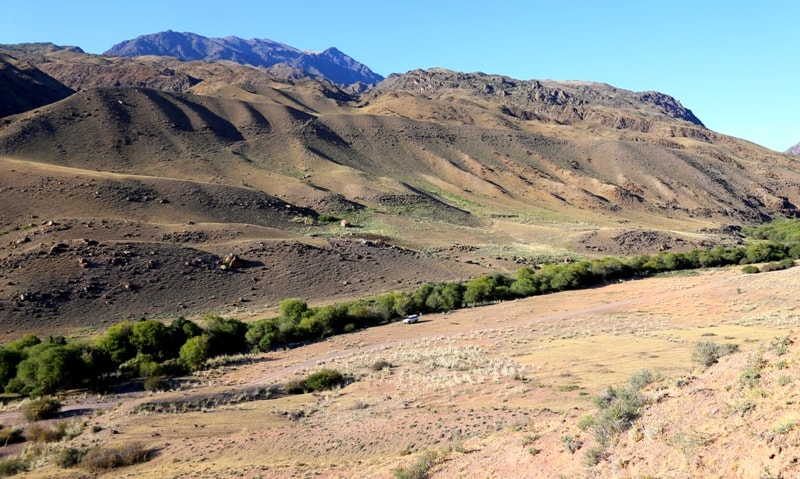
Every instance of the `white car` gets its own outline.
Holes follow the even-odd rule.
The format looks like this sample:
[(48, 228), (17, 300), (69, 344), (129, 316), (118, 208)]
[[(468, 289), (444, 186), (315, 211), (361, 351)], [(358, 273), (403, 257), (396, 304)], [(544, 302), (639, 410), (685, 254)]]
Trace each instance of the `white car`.
[(403, 323), (408, 324), (412, 324), (418, 322), (419, 318), (419, 315), (415, 314), (406, 317), (403, 321)]

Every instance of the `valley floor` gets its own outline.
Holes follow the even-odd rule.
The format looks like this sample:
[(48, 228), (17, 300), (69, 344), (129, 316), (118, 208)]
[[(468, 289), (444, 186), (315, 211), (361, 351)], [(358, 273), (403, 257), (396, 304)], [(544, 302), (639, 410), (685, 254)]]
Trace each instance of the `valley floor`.
[[(732, 387), (750, 355), (763, 350), (774, 338), (786, 336), (796, 327), (800, 277), (796, 269), (752, 275), (731, 268), (664, 276), (581, 291), (572, 291), (426, 317), (414, 325), (397, 323), (336, 337), (308, 346), (259, 356), (250, 362), (203, 372), (179, 390), (134, 398), (84, 398), (85, 403), (110, 402), (107, 412), (86, 417), (100, 432), (85, 431), (72, 441), (79, 445), (143, 442), (156, 451), (148, 463), (111, 472), (99, 477), (403, 477), (426, 454), (437, 455), (428, 473), (435, 478), (494, 477), (754, 477), (765, 470), (796, 474), (800, 466), (789, 457), (798, 433), (791, 430), (775, 440), (789, 442), (780, 448), (762, 435), (798, 393), (792, 380), (776, 390), (764, 384), (762, 395)], [(593, 399), (608, 386), (618, 385), (645, 367), (663, 378), (644, 394), (653, 401), (640, 423), (608, 450), (597, 465), (588, 468), (583, 457), (594, 441), (592, 431), (578, 428), (581, 418), (594, 412)], [(212, 398), (234, 391), (242, 392), (304, 376), (322, 368), (334, 368), (355, 379), (350, 385), (333, 391), (216, 406)], [(692, 350), (699, 339), (740, 345), (742, 352), (703, 373), (691, 363)], [(49, 465), (20, 477), (75, 477), (76, 472)], [(743, 419), (729, 411), (745, 401), (754, 403), (758, 415)], [(164, 412), (133, 413), (145, 403)], [(584, 448), (571, 453), (565, 445), (572, 440)], [(377, 361), (389, 362), (391, 367), (375, 368)], [(794, 354), (783, 361), (794, 369)], [(718, 416), (726, 427), (711, 426)], [(649, 414), (660, 407), (661, 418)], [(705, 401), (714, 395), (716, 404)]]

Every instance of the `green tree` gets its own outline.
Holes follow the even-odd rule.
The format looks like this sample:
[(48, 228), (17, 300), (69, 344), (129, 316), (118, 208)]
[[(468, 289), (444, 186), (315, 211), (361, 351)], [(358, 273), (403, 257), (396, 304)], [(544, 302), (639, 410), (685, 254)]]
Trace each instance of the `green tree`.
[(105, 336), (99, 341), (98, 347), (106, 352), (114, 364), (118, 365), (134, 357), (137, 352), (136, 346), (130, 342), (134, 327), (134, 323), (130, 321), (122, 321), (109, 328), (106, 332)]
[(195, 323), (183, 317), (179, 317), (179, 318), (171, 322), (168, 329), (170, 340), (169, 350), (174, 352), (171, 357), (177, 357), (181, 346), (190, 338), (201, 335), (203, 332), (202, 328)]
[(497, 282), (496, 276), (481, 276), (481, 277), (473, 279), (468, 282), (464, 291), (464, 303), (471, 305), (483, 304), (501, 299), (502, 295), (500, 290), (501, 286)]
[(5, 348), (0, 348), (0, 387), (5, 388), (9, 381), (17, 376), (17, 365), (25, 359), (26, 355), (20, 350)]
[(41, 343), (42, 341), (35, 334), (29, 333), (30, 334), (25, 334), (22, 338), (9, 344), (8, 347), (10, 349), (21, 351)]
[(465, 286), (456, 282), (442, 282), (436, 284), (433, 290), (426, 300), (426, 310), (432, 312), (443, 312), (450, 311), (461, 308), (464, 301), (464, 296)]
[(539, 292), (543, 294), (560, 291), (554, 284), (558, 282), (553, 279), (561, 274), (560, 265), (552, 264), (544, 264), (535, 274), (539, 287)]
[(300, 321), (309, 310), (307, 303), (305, 301), (298, 299), (287, 299), (280, 302), (279, 307), (280, 316), (298, 325)]
[(373, 314), (380, 322), (386, 322), (397, 315), (395, 306), (396, 304), (396, 299), (401, 295), (395, 292), (391, 292), (378, 296), (373, 302), (372, 308)]
[(786, 251), (783, 245), (772, 242), (761, 242), (751, 245), (746, 248), (744, 253), (745, 259), (748, 263), (759, 263), (774, 260), (778, 260), (783, 259), (786, 255)]
[(137, 354), (142, 355), (142, 354), (151, 356), (157, 361), (162, 361), (177, 355), (178, 351), (170, 351), (171, 341), (170, 332), (169, 328), (159, 321), (155, 320), (144, 320), (134, 324), (130, 337), (130, 343), (137, 349)]
[(616, 258), (607, 257), (599, 260), (592, 260), (590, 268), (593, 276), (599, 281), (612, 281), (620, 279), (625, 279), (631, 277), (631, 271), (630, 267), (618, 259)]
[(62, 389), (66, 389), (81, 386), (86, 379), (94, 378), (94, 372), (92, 367), (84, 362), (82, 350), (75, 345), (50, 345), (44, 344), (31, 350), (29, 357), (18, 364), (17, 375), (21, 382), (22, 388), (20, 392), (33, 395), (50, 394)]
[(429, 312), (430, 310), (426, 309), (426, 302), (428, 297), (434, 289), (434, 286), (431, 284), (426, 282), (422, 284), (411, 294), (411, 298), (414, 311), (423, 312)]
[(234, 318), (226, 318), (216, 315), (210, 315), (205, 317), (205, 333), (208, 338), (209, 355), (211, 357), (228, 354), (234, 354), (243, 352), (247, 350), (247, 343), (246, 336), (248, 329), (246, 324)]
[(274, 318), (267, 318), (251, 323), (248, 328), (245, 338), (250, 348), (257, 351), (266, 352), (271, 351), (278, 343), (278, 332)]
[(571, 289), (577, 289), (583, 287), (591, 282), (591, 276), (588, 262), (577, 262), (575, 263), (566, 263), (559, 265), (554, 269), (554, 273), (550, 280), (550, 288), (554, 291), (561, 291)]
[(414, 308), (414, 302), (409, 294), (401, 293), (396, 293), (394, 300), (394, 312), (396, 316), (402, 317), (419, 310), (419, 309)]
[(187, 340), (185, 344), (180, 348), (179, 355), (180, 360), (191, 370), (195, 370), (200, 368), (210, 356), (210, 344), (209, 337), (206, 333), (201, 335), (193, 337)]
[[(343, 330), (344, 326), (349, 322), (347, 305), (329, 305), (316, 308), (312, 316), (314, 323), (318, 326), (313, 330), (318, 331), (321, 327), (319, 338), (331, 336), (337, 332)], [(303, 325), (301, 320), (301, 330)]]
[(522, 267), (516, 272), (515, 279), (511, 286), (511, 291), (516, 295), (520, 297), (528, 297), (540, 293), (540, 279), (532, 268), (528, 267)]

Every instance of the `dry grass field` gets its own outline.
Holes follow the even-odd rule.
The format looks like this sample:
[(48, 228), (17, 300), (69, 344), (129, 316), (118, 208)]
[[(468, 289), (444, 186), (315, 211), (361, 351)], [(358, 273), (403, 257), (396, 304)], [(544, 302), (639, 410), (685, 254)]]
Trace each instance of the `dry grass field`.
[[(737, 267), (632, 281), (584, 291), (572, 291), (427, 317), (414, 326), (397, 323), (344, 335), (299, 348), (260, 355), (196, 374), (177, 389), (169, 392), (75, 399), (77, 408), (104, 407), (80, 417), (86, 429), (70, 443), (83, 446), (143, 443), (153, 450), (151, 461), (95, 477), (338, 477), (399, 477), (425, 455), (434, 456), (428, 478), (476, 477), (753, 477), (765, 469), (794, 475), (800, 467), (792, 458), (791, 446), (797, 437), (790, 405), (798, 393), (793, 373), (798, 368), (794, 346), (781, 358), (773, 357), (762, 385), (744, 390), (736, 382), (753, 354), (770, 354), (770, 342), (794, 333), (800, 279), (794, 269), (756, 275), (743, 275)], [(592, 445), (592, 433), (579, 427), (582, 416), (594, 413), (593, 401), (606, 387), (619, 385), (644, 368), (660, 378), (644, 393), (650, 399), (641, 416), (595, 466), (587, 467), (583, 449), (570, 453), (565, 438), (582, 443), (585, 451)], [(336, 390), (248, 401), (246, 392), (299, 378), (322, 368), (337, 368), (353, 381)], [(705, 371), (690, 360), (697, 340), (739, 344), (740, 352)], [(82, 471), (46, 465), (20, 477), (77, 477)], [(758, 428), (787, 430), (768, 439)], [(783, 361), (783, 371), (774, 370), (776, 361)]]

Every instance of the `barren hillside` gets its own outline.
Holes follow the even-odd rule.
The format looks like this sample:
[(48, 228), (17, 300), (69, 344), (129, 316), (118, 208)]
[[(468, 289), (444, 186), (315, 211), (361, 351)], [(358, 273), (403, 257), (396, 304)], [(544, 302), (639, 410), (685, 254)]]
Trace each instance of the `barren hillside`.
[(59, 100), (71, 95), (73, 91), (33, 66), (8, 55), (0, 53), (0, 82), (4, 86), (0, 94), (0, 117), (6, 116), (27, 111)]
[[(20, 325), (28, 317), (57, 318), (65, 325), (88, 325), (113, 318), (226, 311), (259, 314), (285, 297), (298, 296), (313, 302), (412, 287), (417, 282), (471, 277), (492, 272), (513, 273), (520, 265), (569, 256), (629, 254), (737, 242), (736, 226), (797, 213), (799, 173), (792, 158), (710, 131), (676, 99), (654, 92), (630, 92), (595, 83), (514, 80), (496, 75), (467, 74), (435, 69), (391, 76), (371, 92), (358, 95), (310, 78), (282, 79), (260, 69), (229, 63), (180, 62), (162, 57), (110, 58), (48, 45), (4, 47), (79, 91), (61, 101), (0, 119), (0, 152), (6, 173), (0, 180), (3, 283), (0, 299), (1, 320)], [(236, 281), (218, 270), (220, 257), (237, 251), (264, 275), (289, 276), (265, 286)], [(292, 250), (312, 249), (333, 262), (321, 268), (317, 256), (265, 256), (254, 251), (282, 251), (284, 244)], [(354, 247), (379, 239), (381, 247), (351, 256)], [(137, 264), (163, 264), (157, 272)], [(127, 251), (125, 261), (105, 258)]]

